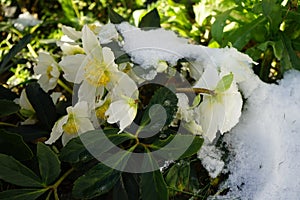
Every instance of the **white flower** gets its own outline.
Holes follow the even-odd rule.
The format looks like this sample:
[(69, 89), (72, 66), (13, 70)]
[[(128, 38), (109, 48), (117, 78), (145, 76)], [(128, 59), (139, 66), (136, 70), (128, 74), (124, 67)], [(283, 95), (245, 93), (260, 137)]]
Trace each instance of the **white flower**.
[(89, 119), (90, 115), (87, 102), (79, 102), (73, 107), (71, 107), (71, 106), (67, 108), (67, 112), (68, 114), (59, 119), (55, 124), (50, 135), (50, 138), (44, 143), (49, 144), (51, 144), (55, 142), (61, 135), (62, 137), (62, 145), (66, 145), (68, 141), (77, 136), (85, 132), (90, 130), (94, 130), (93, 124), (92, 123)]
[(189, 105), (189, 100), (186, 94), (182, 93), (176, 93), (177, 99), (178, 97), (178, 102), (177, 104), (178, 108), (176, 116), (176, 118), (182, 120), (181, 122), (183, 125), (183, 127), (190, 131), (190, 132), (194, 134), (201, 135), (203, 132), (201, 125), (198, 124), (195, 120), (195, 109)]
[(45, 52), (41, 52), (40, 54), (39, 52), (38, 62), (37, 66), (34, 67), (34, 70), (35, 74), (40, 75), (41, 75), (38, 80), (38, 82), (43, 90), (47, 92), (52, 89), (57, 85), (58, 77), (59, 79), (60, 74), (59, 70), (58, 65), (51, 55)]
[(35, 124), (37, 121), (35, 113), (36, 115), (36, 113), (34, 109), (29, 101), (27, 97), (26, 91), (24, 88), (21, 93), (20, 98), (15, 99), (14, 102), (20, 105), (21, 109), (20, 110), (21, 115), (28, 118), (23, 122), (21, 122), (22, 125), (26, 125)]
[(120, 130), (119, 132), (122, 132), (125, 128), (131, 124), (135, 117), (137, 113), (138, 101), (138, 89), (135, 83), (128, 75), (124, 74), (123, 75), (119, 81), (113, 89), (111, 93), (112, 98), (112, 102), (109, 107), (105, 114), (108, 116), (107, 121), (109, 123), (115, 123), (119, 122), (119, 126)]
[[(238, 91), (236, 83), (231, 79), (230, 83), (226, 83), (225, 78), (221, 78), (215, 68), (207, 68), (200, 79), (195, 85), (194, 88), (207, 88), (211, 90), (214, 90), (215, 94), (213, 95), (205, 95), (202, 102), (198, 108), (199, 120), (204, 132), (204, 135), (212, 142), (216, 136), (217, 131), (220, 131), (221, 134), (228, 131), (235, 126), (238, 122), (241, 114), (242, 104), (242, 99), (241, 95)], [(227, 78), (228, 81), (231, 78)]]
[(98, 40), (94, 33), (91, 31), (87, 25), (84, 25), (82, 32), (82, 39), (83, 47), (85, 54), (79, 54), (67, 56), (63, 58), (60, 64), (64, 72), (65, 72), (64, 76), (68, 81), (76, 83), (81, 83), (78, 93), (79, 95), (79, 101), (87, 101), (93, 105), (92, 101), (93, 102), (96, 96), (102, 96), (104, 88), (111, 89), (115, 83), (123, 73), (118, 70), (117, 66), (114, 62), (114, 55), (110, 48), (106, 47), (102, 48), (100, 45)]
[(17, 29), (21, 31), (24, 30), (25, 27), (34, 26), (43, 22), (40, 20), (38, 20), (32, 15), (28, 12), (26, 12), (21, 14), (20, 14), (16, 20), (14, 20), (14, 25)]

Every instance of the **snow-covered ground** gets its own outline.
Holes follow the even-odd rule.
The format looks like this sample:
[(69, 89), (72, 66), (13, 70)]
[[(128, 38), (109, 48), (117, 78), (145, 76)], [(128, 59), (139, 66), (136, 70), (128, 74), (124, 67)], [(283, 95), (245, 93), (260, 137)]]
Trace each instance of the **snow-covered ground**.
[(247, 100), (239, 123), (230, 133), (226, 134), (225, 140), (226, 140), (230, 149), (235, 155), (227, 167), (231, 173), (224, 187), (230, 186), (231, 190), (225, 198), (217, 198), (220, 199), (232, 199), (236, 197), (241, 199), (262, 200), (272, 199), (273, 200), (295, 200), (300, 198), (300, 72), (292, 70), (285, 74), (284, 79), (280, 80), (279, 85), (269, 85), (261, 83), (257, 89), (255, 89)]

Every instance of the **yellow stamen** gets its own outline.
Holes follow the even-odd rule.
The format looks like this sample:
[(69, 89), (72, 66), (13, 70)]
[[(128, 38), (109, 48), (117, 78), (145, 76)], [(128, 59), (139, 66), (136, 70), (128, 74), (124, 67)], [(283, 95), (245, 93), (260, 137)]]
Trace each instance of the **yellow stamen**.
[(94, 61), (90, 61), (85, 67), (85, 75), (84, 73), (85, 78), (88, 82), (90, 84), (96, 87), (102, 86), (106, 86), (107, 84), (110, 80), (110, 73), (106, 68), (106, 64), (102, 62), (103, 63), (101, 63)]
[(106, 112), (110, 104), (110, 101), (108, 100), (104, 102), (103, 105), (102, 105), (97, 108), (96, 109), (96, 115), (98, 119), (104, 119), (104, 121), (107, 117), (105, 116), (105, 112)]
[(62, 126), (64, 127), (62, 127), (65, 133), (70, 134), (77, 134), (79, 129), (79, 125), (77, 124), (73, 115), (74, 114), (69, 114), (67, 122)]
[(53, 76), (51, 74), (52, 69), (53, 71), (53, 67), (52, 66), (48, 66), (47, 69), (46, 73), (49, 79), (51, 79)]

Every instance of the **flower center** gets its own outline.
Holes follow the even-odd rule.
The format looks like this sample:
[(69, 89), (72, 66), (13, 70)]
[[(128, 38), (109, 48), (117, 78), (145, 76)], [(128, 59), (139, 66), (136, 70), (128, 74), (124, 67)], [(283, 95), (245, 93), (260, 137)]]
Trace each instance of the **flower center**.
[(108, 100), (104, 102), (103, 105), (102, 105), (95, 109), (97, 110), (95, 112), (98, 119), (104, 119), (104, 121), (107, 117), (105, 114), (106, 110), (107, 111), (110, 104), (110, 101)]
[(106, 68), (106, 64), (102, 62), (103, 63), (99, 63), (95, 61), (90, 61), (85, 67), (85, 75), (84, 73), (85, 78), (88, 82), (90, 84), (96, 87), (102, 86), (106, 86), (107, 84), (110, 80), (110, 73)]
[(63, 128), (64, 132), (71, 135), (73, 134), (77, 134), (79, 129), (79, 127), (75, 120), (73, 113), (72, 115), (71, 113), (68, 117), (68, 119), (66, 123), (64, 124), (62, 128)]
[(46, 72), (47, 75), (50, 80), (53, 76), (51, 74), (52, 69), (53, 71), (53, 67), (52, 66), (48, 66)]

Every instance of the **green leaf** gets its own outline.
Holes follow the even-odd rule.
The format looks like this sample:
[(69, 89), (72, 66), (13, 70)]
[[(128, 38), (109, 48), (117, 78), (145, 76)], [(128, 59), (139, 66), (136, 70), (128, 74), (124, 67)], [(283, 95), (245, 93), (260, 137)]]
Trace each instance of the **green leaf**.
[(155, 150), (160, 150), (160, 156), (165, 159), (168, 160), (173, 159), (181, 159), (189, 157), (197, 153), (201, 147), (203, 143), (203, 139), (198, 136), (192, 135), (185, 135), (177, 134), (175, 135), (171, 135), (166, 139), (157, 141), (152, 144), (149, 145), (149, 148), (151, 148)]
[(10, 127), (5, 130), (8, 130), (10, 132), (19, 134), (23, 139), (26, 142), (31, 142), (40, 138), (44, 137), (48, 137), (49, 135), (49, 131), (42, 129), (43, 128), (36, 126), (38, 125), (20, 125), (22, 126), (14, 127)]
[(241, 27), (235, 30), (230, 32), (231, 33), (224, 37), (224, 42), (222, 46), (226, 46), (230, 42), (232, 43), (233, 47), (238, 48), (236, 49), (240, 50), (248, 43), (251, 38), (251, 34), (253, 30), (255, 30), (256, 27), (259, 26), (263, 25), (268, 20), (263, 16), (261, 16), (257, 18), (250, 23), (242, 25)]
[(40, 174), (43, 182), (44, 183), (47, 185), (51, 184), (52, 182), (56, 180), (59, 175), (61, 171), (60, 166), (60, 162), (57, 155), (47, 146), (44, 144), (39, 142), (37, 146), (37, 158), (38, 158)]
[(155, 92), (146, 108), (145, 114), (143, 116), (141, 123), (141, 127), (143, 127), (142, 132), (138, 135), (142, 136), (143, 134), (146, 135), (150, 132), (154, 132), (156, 133), (162, 128), (169, 125), (173, 120), (173, 118), (177, 111), (177, 104), (178, 100), (177, 97), (174, 92), (169, 89), (165, 87), (161, 87), (156, 91)]
[[(86, 148), (85, 145), (101, 149), (108, 151), (110, 147), (108, 146), (107, 145), (105, 141), (106, 137), (113, 143), (116, 145), (118, 145), (126, 141), (134, 138), (133, 135), (125, 133), (117, 134), (119, 130), (120, 129), (111, 129), (107, 130), (104, 130), (105, 135), (99, 130), (97, 130), (89, 131), (83, 134), (79, 137), (75, 138), (68, 142), (66, 146), (62, 149), (60, 155), (60, 159), (63, 161), (72, 163), (76, 163), (80, 161), (82, 162), (86, 162), (94, 158)], [(104, 151), (99, 151), (99, 153), (104, 153)], [(83, 145), (82, 141), (86, 141)]]
[(144, 173), (141, 176), (141, 194), (142, 200), (154, 200), (152, 199), (159, 200), (167, 200), (169, 199), (169, 195), (168, 191), (167, 186), (161, 173), (159, 170), (156, 171)]
[(119, 24), (125, 21), (126, 21), (122, 16), (117, 13), (110, 7), (108, 7), (108, 16), (111, 22), (111, 23), (115, 24)]
[(273, 33), (275, 33), (279, 31), (279, 27), (282, 21), (281, 7), (279, 3), (278, 5), (276, 0), (263, 0), (262, 3), (262, 8), (264, 16), (269, 20), (270, 24), (270, 28)]
[(12, 101), (4, 99), (0, 99), (0, 117), (6, 116), (16, 113), (20, 110), (20, 106), (15, 103)]
[(72, 0), (58, 0), (59, 4), (60, 3), (64, 13), (64, 20), (66, 19), (70, 22), (72, 23), (76, 22), (77, 17), (76, 14), (75, 10), (74, 9)]
[(29, 147), (27, 145), (23, 140), (23, 139), (20, 135), (3, 130), (0, 130), (0, 153), (7, 154), (5, 155), (10, 155), (19, 160), (28, 160), (32, 158), (33, 154)]
[(222, 13), (217, 16), (215, 22), (212, 24), (211, 29), (211, 33), (213, 38), (220, 44), (222, 44), (223, 37), (224, 33), (223, 30), (226, 25), (226, 21), (228, 18), (230, 14), (233, 9), (231, 9)]
[(7, 182), (20, 186), (29, 187), (44, 187), (44, 186), (40, 178), (32, 171), (18, 161), (12, 157), (4, 154), (0, 154), (0, 179), (2, 179)]
[(229, 89), (233, 81), (233, 73), (230, 73), (230, 74), (223, 76), (221, 80), (218, 83), (215, 89), (215, 92), (218, 93), (224, 92)]
[(289, 69), (293, 68), (299, 70), (300, 70), (300, 59), (297, 55), (293, 48), (290, 38), (287, 37), (284, 33), (280, 33), (279, 35), (283, 45), (283, 51), (282, 60), (280, 61), (282, 66), (282, 70), (283, 72)]
[(155, 8), (149, 12), (144, 16), (142, 18), (140, 22), (139, 23), (139, 27), (142, 28), (151, 28), (155, 27), (159, 28), (160, 26), (160, 17), (156, 8)]
[(50, 96), (50, 95), (43, 91), (39, 84), (35, 82), (36, 83), (30, 83), (26, 88), (26, 93), (29, 101), (36, 112), (37, 117), (42, 126), (44, 126), (47, 130), (51, 130), (53, 126), (56, 121), (56, 111), (55, 106)]
[(15, 56), (16, 56), (18, 52), (19, 52), (24, 48), (25, 48), (28, 43), (30, 43), (31, 39), (32, 39), (32, 35), (28, 34), (30, 35), (25, 35), (17, 44), (13, 46), (9, 52), (3, 57), (0, 67), (0, 75), (8, 69), (8, 64), (11, 59)]
[[(190, 171), (190, 163), (186, 161), (181, 160), (180, 162), (176, 163), (169, 169), (165, 179), (168, 186), (177, 190), (182, 191), (187, 187), (189, 183)], [(171, 190), (170, 195), (174, 196), (177, 193)]]
[(126, 200), (139, 200), (140, 198), (140, 192), (139, 190), (140, 186), (139, 175), (137, 174), (131, 173), (127, 173), (123, 172), (118, 182), (115, 186), (113, 192), (113, 194), (114, 200), (121, 200), (119, 199)]
[(180, 159), (186, 158), (190, 157), (195, 154), (199, 151), (204, 141), (204, 139), (199, 137), (200, 136), (195, 136), (194, 140), (193, 141), (189, 146), (187, 150), (180, 156)]
[(106, 193), (112, 189), (119, 179), (120, 177), (121, 172), (115, 170), (108, 167), (101, 163), (99, 163), (87, 172), (82, 176), (77, 179), (74, 183), (74, 187), (73, 188), (72, 193), (75, 198), (86, 198), (88, 199), (96, 197)]
[(16, 189), (12, 190), (8, 190), (3, 192), (0, 192), (0, 199), (3, 200), (34, 200), (36, 199), (44, 193), (48, 189)]
[(6, 88), (1, 85), (0, 86), (0, 99), (5, 99), (10, 100), (12, 101), (18, 97), (16, 93), (12, 92), (10, 89)]

